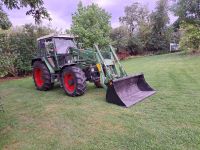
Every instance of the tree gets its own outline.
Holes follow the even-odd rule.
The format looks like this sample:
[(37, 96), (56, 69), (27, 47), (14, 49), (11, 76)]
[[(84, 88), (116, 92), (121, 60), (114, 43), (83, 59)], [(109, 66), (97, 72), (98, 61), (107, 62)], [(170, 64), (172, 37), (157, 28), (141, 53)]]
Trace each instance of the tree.
[(151, 25), (152, 27), (148, 42), (148, 50), (156, 51), (163, 50), (167, 50), (169, 47), (168, 31), (167, 33), (168, 29), (167, 24), (169, 23), (168, 10), (168, 4), (167, 0), (160, 0), (157, 2), (156, 11), (151, 14)]
[(3, 30), (10, 28), (12, 24), (11, 23), (7, 15), (3, 10), (1, 3), (0, 5), (0, 29), (4, 29)]
[(200, 51), (200, 43), (199, 45), (200, 37), (200, 0), (178, 0), (176, 4), (172, 7), (172, 10), (177, 17), (178, 15), (178, 19), (177, 20), (174, 24), (174, 29), (175, 27), (178, 31), (182, 33), (181, 35), (182, 35), (180, 39), (180, 48), (187, 51), (192, 52)]
[(183, 21), (187, 23), (193, 23), (200, 24), (200, 0), (178, 0), (176, 4), (173, 5), (172, 10), (176, 16), (180, 17), (179, 18), (178, 20)]
[[(26, 12), (26, 15), (32, 15), (34, 17), (36, 24), (38, 24), (40, 23), (42, 19), (47, 19), (51, 20), (50, 16), (45, 7), (43, 7), (44, 2), (42, 1), (44, 0), (0, 0), (0, 28), (5, 29), (11, 25), (8, 19), (7, 15), (3, 9), (2, 10), (2, 5), (3, 5), (9, 9), (11, 10), (14, 9), (19, 9), (24, 7), (28, 7), (31, 9)], [(2, 25), (3, 23), (3, 27)]]
[(94, 4), (84, 7), (81, 2), (78, 4), (78, 8), (77, 10), (72, 16), (72, 21), (71, 32), (79, 37), (79, 41), (83, 43), (84, 45), (84, 47), (92, 47), (94, 43), (98, 43), (100, 46), (104, 46), (107, 45), (110, 41), (110, 40), (109, 36), (111, 28), (110, 21), (111, 16), (103, 9), (98, 6), (99, 5)]
[(114, 44), (116, 48), (117, 47), (118, 52), (120, 50), (124, 50), (128, 51), (129, 54), (133, 55), (137, 54), (142, 53), (142, 52), (144, 48), (142, 41), (139, 36), (138, 34), (133, 34), (135, 35), (130, 34), (130, 31), (128, 27), (124, 25), (121, 26), (114, 29), (112, 29), (111, 34), (110, 36), (113, 41), (113, 46)]
[(145, 22), (145, 21), (149, 20), (148, 13), (149, 15), (148, 9), (144, 6), (143, 6), (136, 2), (137, 3), (134, 3), (130, 6), (126, 6), (124, 12), (125, 12), (125, 16), (119, 18), (120, 22), (125, 23), (129, 28), (130, 32), (132, 32), (132, 34), (137, 27), (138, 27), (141, 22)]
[(128, 34), (129, 34), (127, 42), (128, 42), (127, 46), (129, 51), (130, 51), (130, 54), (134, 54), (143, 53), (144, 50), (149, 37), (149, 33), (151, 32), (150, 15), (148, 10), (146, 6), (144, 6), (138, 3), (133, 3), (132, 5), (128, 6), (126, 6), (124, 12), (125, 12), (125, 16), (119, 18), (120, 22), (128, 26)]
[(144, 19), (140, 21), (137, 32), (136, 33), (136, 37), (139, 39), (140, 43), (139, 47), (144, 51), (147, 51), (147, 46), (149, 38), (151, 34), (152, 29), (152, 25), (150, 20), (150, 16), (149, 14), (146, 18), (148, 19)]
[(182, 31), (182, 35), (180, 41), (180, 47), (183, 51), (184, 50), (188, 52), (192, 52), (194, 53), (196, 52), (200, 52), (200, 26), (196, 24), (191, 23), (187, 23), (185, 22), (181, 24), (181, 26), (180, 30)]
[(127, 26), (122, 26), (112, 29), (110, 36), (112, 40), (114, 45), (119, 49), (123, 48), (122, 49), (126, 48), (124, 49), (128, 48), (128, 44), (130, 37), (129, 31)]

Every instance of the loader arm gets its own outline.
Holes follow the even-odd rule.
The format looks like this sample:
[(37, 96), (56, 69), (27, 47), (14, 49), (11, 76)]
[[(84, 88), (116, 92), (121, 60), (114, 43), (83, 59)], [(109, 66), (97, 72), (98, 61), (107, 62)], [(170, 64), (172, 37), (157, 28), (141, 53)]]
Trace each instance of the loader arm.
[[(76, 62), (80, 62), (81, 65), (92, 65), (90, 64), (96, 65), (97, 68), (100, 76), (100, 83), (103, 88), (107, 91), (106, 94), (106, 99), (108, 102), (123, 106), (128, 107), (150, 96), (155, 93), (154, 89), (150, 87), (146, 81), (145, 82), (144, 76), (143, 74), (133, 75), (129, 76), (121, 64), (115, 52), (114, 48), (110, 45), (109, 46), (106, 50), (100, 50), (98, 46), (99, 45), (94, 44), (94, 50), (87, 49), (85, 50), (74, 50), (74, 51), (73, 55), (78, 57)], [(84, 63), (81, 62), (83, 61)]]
[(115, 52), (113, 47), (110, 45), (109, 46), (108, 52), (110, 53), (112, 63), (107, 63), (105, 58), (103, 57), (102, 50), (101, 52), (97, 45), (94, 45), (95, 49), (96, 49), (98, 58), (99, 58), (101, 63), (106, 69), (106, 74), (105, 76), (102, 72), (100, 75), (102, 76), (101, 79), (106, 79), (101, 81), (102, 84), (106, 84), (106, 91), (107, 89), (106, 95), (106, 99), (108, 102), (127, 107), (129, 107), (137, 103), (154, 94), (155, 90), (149, 86), (147, 82), (146, 82), (143, 74), (142, 73), (137, 75), (128, 76), (128, 75), (123, 67), (119, 61), (119, 60)]

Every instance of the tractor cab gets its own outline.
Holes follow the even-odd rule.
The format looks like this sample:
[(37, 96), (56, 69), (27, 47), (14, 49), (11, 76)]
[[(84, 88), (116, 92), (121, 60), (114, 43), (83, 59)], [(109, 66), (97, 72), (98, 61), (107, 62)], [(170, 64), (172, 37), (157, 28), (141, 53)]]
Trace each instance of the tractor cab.
[(49, 63), (54, 69), (58, 69), (63, 66), (67, 63), (73, 59), (68, 55), (70, 51), (70, 48), (77, 48), (76, 44), (74, 40), (74, 37), (70, 35), (48, 35), (37, 39), (38, 47), (38, 53), (39, 57), (45, 57), (49, 58), (47, 59)]
[(58, 54), (66, 54), (68, 49), (71, 47), (77, 48), (75, 47), (77, 47), (75, 41), (74, 42), (74, 37), (69, 35), (58, 35), (60, 36), (52, 35), (47, 35), (49, 36), (45, 36), (37, 39), (38, 45), (38, 49), (39, 51), (44, 50), (48, 53), (49, 52), (55, 51)]

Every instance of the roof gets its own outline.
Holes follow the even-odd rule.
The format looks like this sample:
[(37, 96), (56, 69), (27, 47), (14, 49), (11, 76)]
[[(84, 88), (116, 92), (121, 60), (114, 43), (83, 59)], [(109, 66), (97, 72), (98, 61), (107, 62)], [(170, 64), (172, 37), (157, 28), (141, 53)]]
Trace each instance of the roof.
[(75, 36), (68, 34), (48, 34), (50, 35), (43, 36), (37, 39), (37, 41), (42, 39), (53, 38), (59, 38), (57, 37), (64, 38), (75, 38)]

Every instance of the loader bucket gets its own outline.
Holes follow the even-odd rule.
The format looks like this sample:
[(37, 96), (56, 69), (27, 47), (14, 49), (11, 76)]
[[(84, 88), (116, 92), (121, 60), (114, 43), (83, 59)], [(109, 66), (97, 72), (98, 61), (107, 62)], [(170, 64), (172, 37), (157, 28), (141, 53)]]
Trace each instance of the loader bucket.
[(145, 81), (143, 73), (138, 75), (130, 76), (114, 80), (113, 81), (111, 85), (108, 85), (106, 96), (106, 100), (111, 103), (113, 103), (121, 106), (130, 107), (130, 106), (135, 104), (154, 94), (155, 92), (155, 90), (149, 86), (147, 82)]

